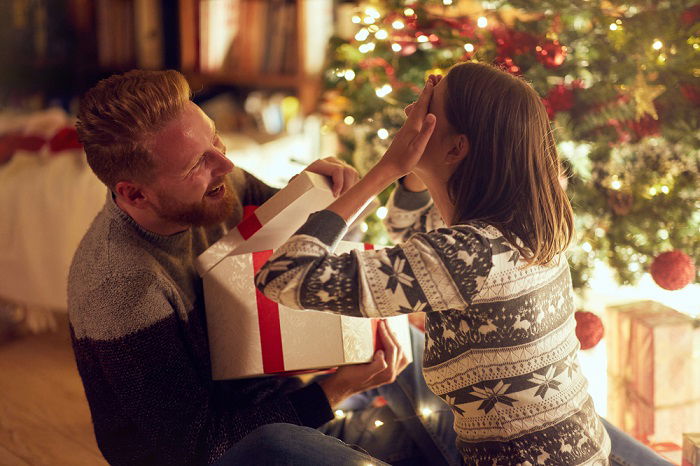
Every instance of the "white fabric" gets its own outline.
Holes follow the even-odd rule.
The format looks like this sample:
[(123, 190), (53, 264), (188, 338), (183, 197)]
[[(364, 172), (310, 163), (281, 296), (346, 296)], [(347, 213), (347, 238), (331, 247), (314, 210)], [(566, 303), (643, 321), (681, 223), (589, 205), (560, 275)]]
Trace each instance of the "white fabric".
[(81, 150), (73, 150), (49, 157), (19, 152), (5, 165), (0, 167), (0, 250), (0, 298), (16, 303), (65, 310), (68, 269), (77, 245), (95, 216), (104, 203), (106, 196), (106, 188), (95, 176), (90, 169)]

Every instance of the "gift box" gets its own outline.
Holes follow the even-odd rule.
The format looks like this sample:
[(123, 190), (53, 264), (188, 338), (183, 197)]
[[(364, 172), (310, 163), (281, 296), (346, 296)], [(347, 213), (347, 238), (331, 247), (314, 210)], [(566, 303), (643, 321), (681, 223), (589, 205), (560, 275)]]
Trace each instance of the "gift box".
[(670, 443), (680, 444), (682, 432), (700, 431), (700, 328), (692, 317), (652, 301), (644, 301), (631, 304), (608, 307), (606, 312), (608, 367), (608, 418), (612, 423), (638, 439), (648, 444)]
[[(254, 275), (272, 254), (272, 250), (228, 255), (204, 276), (204, 290), (213, 379), (218, 380), (290, 373), (297, 371), (322, 369), (350, 364), (370, 362), (377, 347), (377, 319), (350, 317), (322, 312), (292, 309), (269, 300), (254, 287)], [(407, 316), (398, 316), (385, 319), (397, 337), (403, 350), (411, 361), (411, 341)], [(361, 243), (341, 242), (336, 250), (337, 254), (367, 247)]]
[[(279, 191), (261, 206), (246, 211), (240, 223), (199, 256), (195, 264), (199, 274), (203, 276), (228, 255), (254, 252), (278, 247), (301, 227), (311, 213), (325, 209), (334, 201), (331, 182), (328, 177), (305, 171), (302, 171), (291, 180), (287, 186)], [(349, 231), (378, 207), (380, 203), (375, 199), (371, 199), (349, 226)]]
[(228, 255), (254, 252), (278, 247), (286, 241), (297, 229), (301, 227), (311, 213), (322, 210), (335, 200), (328, 177), (304, 171), (291, 180), (289, 184), (278, 192), (253, 212), (249, 212), (240, 223), (198, 257), (196, 267), (202, 277)]
[(682, 466), (700, 466), (700, 433), (687, 433), (683, 435), (682, 460)]

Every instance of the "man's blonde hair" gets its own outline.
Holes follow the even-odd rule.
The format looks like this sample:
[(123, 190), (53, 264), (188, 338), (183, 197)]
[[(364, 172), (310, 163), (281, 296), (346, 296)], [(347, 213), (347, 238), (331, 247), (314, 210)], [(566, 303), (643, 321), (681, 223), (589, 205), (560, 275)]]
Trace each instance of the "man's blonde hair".
[(125, 180), (149, 180), (153, 174), (153, 159), (144, 144), (146, 138), (176, 117), (190, 99), (190, 88), (183, 75), (175, 70), (155, 71), (133, 70), (120, 75), (115, 75), (102, 80), (85, 94), (81, 100), (76, 126), (79, 138), (84, 147), (89, 165), (100, 180), (113, 191), (117, 182)]

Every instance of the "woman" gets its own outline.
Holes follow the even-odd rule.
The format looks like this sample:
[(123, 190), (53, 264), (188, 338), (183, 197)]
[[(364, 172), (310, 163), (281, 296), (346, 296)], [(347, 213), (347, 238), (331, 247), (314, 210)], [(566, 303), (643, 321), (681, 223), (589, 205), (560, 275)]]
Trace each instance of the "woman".
[[(292, 308), (314, 309), (367, 317), (381, 317), (420, 311), (426, 311), (426, 347), (423, 372), (430, 390), (445, 400), (454, 412), (458, 446), (466, 464), (608, 464), (611, 442), (587, 392), (587, 384), (577, 361), (573, 293), (565, 250), (573, 235), (572, 209), (559, 181), (560, 165), (546, 112), (536, 92), (523, 80), (485, 64), (465, 63), (454, 66), (443, 80), (431, 77), (417, 102), (407, 108), (408, 119), (381, 160), (354, 186), (323, 211), (313, 214), (297, 233), (278, 249), (256, 278), (259, 289), (270, 298)], [(389, 229), (404, 242), (392, 248), (333, 256), (333, 248), (364, 203), (403, 176), (407, 176), (390, 201)], [(409, 193), (425, 189), (430, 193)]]

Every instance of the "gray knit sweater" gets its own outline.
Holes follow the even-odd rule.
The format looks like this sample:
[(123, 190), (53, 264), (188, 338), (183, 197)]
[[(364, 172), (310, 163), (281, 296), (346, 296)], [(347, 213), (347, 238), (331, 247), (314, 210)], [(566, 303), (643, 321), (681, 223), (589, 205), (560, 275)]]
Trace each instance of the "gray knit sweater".
[[(322, 390), (316, 383), (302, 388), (298, 379), (262, 378), (212, 383), (201, 280), (194, 269), (194, 259), (227, 231), (224, 224), (208, 229), (195, 228), (167, 237), (145, 231), (117, 206), (110, 195), (77, 249), (70, 272), (68, 290), (69, 317), (75, 356), (90, 407), (98, 444), (105, 458), (112, 464), (206, 464), (218, 458), (237, 441), (260, 425), (281, 422), (317, 427), (332, 418), (332, 411)], [(244, 205), (260, 205), (276, 191), (237, 168), (232, 175), (239, 201), (226, 224), (234, 226), (241, 218)]]

